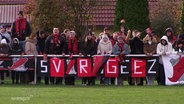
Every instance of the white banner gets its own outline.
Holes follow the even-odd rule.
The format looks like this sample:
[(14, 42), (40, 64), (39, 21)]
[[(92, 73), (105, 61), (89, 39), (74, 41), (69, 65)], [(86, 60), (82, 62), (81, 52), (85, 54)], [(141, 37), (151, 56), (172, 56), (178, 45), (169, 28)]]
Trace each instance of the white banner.
[(183, 84), (184, 84), (184, 56), (182, 55), (170, 55), (168, 56), (162, 56), (163, 63), (164, 67), (165, 77), (165, 84), (168, 85)]

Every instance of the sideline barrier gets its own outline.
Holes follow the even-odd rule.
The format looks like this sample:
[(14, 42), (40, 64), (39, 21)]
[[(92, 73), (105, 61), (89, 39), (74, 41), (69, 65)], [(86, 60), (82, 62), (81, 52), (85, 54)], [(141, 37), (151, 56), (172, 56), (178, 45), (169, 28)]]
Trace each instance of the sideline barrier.
[[(104, 71), (103, 75), (106, 77), (113, 77), (124, 76), (141, 77), (145, 77), (149, 75), (156, 75), (156, 73), (158, 66), (158, 55), (153, 55), (152, 57), (148, 57), (144, 54), (138, 54), (140, 55), (134, 54), (130, 54), (125, 56), (125, 58), (123, 62), (119, 62), (117, 56), (118, 55), (107, 55), (101, 56), (103, 55), (99, 55), (89, 56), (91, 55), (85, 56), (73, 55), (72, 57), (69, 55), (64, 55), (66, 56), (60, 55), (47, 55), (47, 60), (43, 60), (44, 55), (11, 55), (7, 57), (1, 57), (0, 60), (2, 64), (0, 66), (1, 66), (0, 70), (2, 70), (2, 68), (6, 68), (7, 70), (24, 71), (32, 69), (35, 69), (35, 74), (34, 81), (36, 84), (37, 76), (51, 76), (51, 75), (56, 77), (59, 76), (64, 77), (64, 76), (69, 74), (76, 75), (79, 77), (89, 77), (93, 76), (102, 75), (102, 70)], [(76, 73), (71, 73), (69, 72), (73, 71)], [(6, 59), (8, 60), (3, 60)]]

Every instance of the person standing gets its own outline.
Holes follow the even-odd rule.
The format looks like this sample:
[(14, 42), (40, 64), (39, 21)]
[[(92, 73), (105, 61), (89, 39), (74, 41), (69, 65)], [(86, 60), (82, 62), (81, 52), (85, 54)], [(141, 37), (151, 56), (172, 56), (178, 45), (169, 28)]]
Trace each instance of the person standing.
[[(144, 53), (148, 56), (148, 59), (151, 55), (152, 57), (154, 53), (155, 55), (157, 46), (157, 41), (155, 37), (154, 38), (151, 34), (147, 34), (143, 40), (144, 46), (143, 51), (144, 49)], [(150, 76), (146, 76), (146, 79), (147, 85), (153, 85), (154, 83), (155, 76), (153, 75), (148, 75)]]
[[(78, 54), (78, 43), (79, 43), (76, 36), (76, 32), (74, 31), (70, 31), (69, 38), (66, 40), (68, 40), (67, 43), (67, 54), (72, 55), (70, 56)], [(65, 85), (75, 85), (75, 77), (76, 73), (73, 71), (73, 73), (67, 73), (65, 76)], [(72, 70), (75, 70), (76, 68), (74, 64), (74, 69)]]
[[(9, 55), (10, 53), (10, 48), (8, 44), (7, 43), (6, 39), (2, 39), (0, 42), (0, 57), (5, 57)], [(4, 73), (5, 71), (4, 70), (0, 70), (1, 82), (1, 84), (4, 84)]]
[(166, 56), (171, 54), (173, 52), (173, 48), (171, 43), (169, 41), (167, 36), (163, 36), (160, 41), (160, 42), (157, 46), (157, 51), (156, 52), (159, 56), (159, 66), (158, 75), (157, 79), (158, 85), (165, 85), (165, 73), (162, 60), (162, 56)]
[[(12, 47), (12, 49), (11, 54), (16, 55), (21, 55), (23, 51), (22, 47), (19, 45), (19, 40), (17, 38), (13, 38), (12, 44), (13, 42)], [(20, 83), (21, 81), (24, 82), (21, 80), (24, 80), (19, 78), (23, 78), (22, 76), (24, 76), (22, 75), (26, 73), (24, 72), (12, 70), (11, 72), (12, 80), (12, 84), (17, 83), (15, 84), (19, 84), (19, 79), (20, 79)], [(18, 58), (13, 58), (13, 60), (16, 60), (20, 58)]]
[[(26, 38), (25, 43), (25, 54), (30, 55), (38, 55), (38, 53), (36, 47), (36, 42), (37, 42), (36, 38), (36, 34), (32, 33), (31, 34), (30, 36)], [(34, 81), (34, 72), (35, 68), (34, 70), (28, 70), (28, 76), (29, 74), (28, 81), (30, 84), (35, 84)]]
[[(97, 42), (95, 42), (94, 38), (93, 40), (93, 35), (91, 31), (88, 31), (86, 36), (85, 37), (84, 41), (80, 43), (82, 44), (78, 45), (80, 46), (79, 49), (79, 55), (85, 55), (83, 56), (91, 55), (95, 55), (97, 52)], [(95, 76), (91, 77), (83, 77), (82, 80), (82, 85), (86, 86), (87, 85), (95, 85)], [(88, 80), (88, 84), (87, 82)]]
[[(44, 54), (49, 54), (62, 55), (60, 54), (65, 55), (66, 51), (66, 41), (65, 37), (63, 37), (60, 33), (59, 28), (55, 27), (57, 28), (53, 28), (53, 33), (47, 37), (46, 42), (45, 40), (45, 45)], [(53, 84), (62, 84), (62, 79), (64, 78), (60, 77), (54, 78), (55, 77), (50, 77), (50, 83)]]
[[(97, 54), (100, 55), (111, 55), (112, 53), (112, 44), (107, 35), (105, 33), (104, 35), (103, 33), (102, 38), (99, 43), (97, 49)], [(100, 82), (101, 80), (101, 84), (108, 85), (109, 85), (109, 79), (111, 78), (107, 77), (101, 77)]]
[(24, 19), (23, 11), (19, 11), (18, 16), (18, 17), (13, 23), (11, 27), (12, 28), (11, 31), (12, 38), (18, 38), (21, 46), (22, 46), (22, 47), (25, 52), (25, 41), (26, 37), (30, 36), (30, 35), (32, 31), (30, 25), (30, 24), (26, 19), (25, 17)]
[[(143, 42), (140, 37), (141, 34), (142, 33), (137, 30), (133, 30), (132, 32), (133, 38), (132, 39), (128, 39), (130, 37), (130, 34), (127, 35), (128, 38), (127, 38), (127, 42), (130, 46), (131, 51), (130, 54), (144, 54), (143, 49), (143, 44), (144, 46)], [(128, 82), (129, 82), (130, 85), (143, 85), (143, 78), (136, 78), (138, 77), (134, 78), (130, 77)]]
[[(124, 56), (130, 53), (130, 50), (128, 44), (126, 44), (125, 40), (124, 42), (124, 37), (122, 36), (118, 36), (117, 41), (117, 42), (114, 46), (112, 51), (114, 55), (118, 55), (119, 57), (119, 62), (123, 62)], [(123, 85), (123, 81), (124, 77), (122, 76), (118, 76), (118, 85)]]

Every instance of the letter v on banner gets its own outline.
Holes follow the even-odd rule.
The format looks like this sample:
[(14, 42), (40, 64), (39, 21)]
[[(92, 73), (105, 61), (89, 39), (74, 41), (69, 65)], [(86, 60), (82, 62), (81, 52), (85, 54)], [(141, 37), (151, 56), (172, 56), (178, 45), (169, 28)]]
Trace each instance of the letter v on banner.
[(132, 58), (131, 61), (132, 59), (131, 63), (131, 67), (133, 68), (131, 68), (132, 72), (132, 77), (146, 77), (146, 59), (140, 58)]
[(78, 77), (91, 77), (92, 75), (92, 59), (90, 58), (78, 58), (77, 61), (78, 75)]
[(51, 75), (49, 76), (54, 77), (64, 77), (64, 59), (55, 58), (51, 58), (50, 61), (50, 73)]

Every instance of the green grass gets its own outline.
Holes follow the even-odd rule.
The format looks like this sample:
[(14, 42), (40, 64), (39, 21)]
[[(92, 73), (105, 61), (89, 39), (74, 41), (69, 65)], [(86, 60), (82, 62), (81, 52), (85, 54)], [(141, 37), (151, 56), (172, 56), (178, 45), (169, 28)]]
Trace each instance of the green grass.
[(182, 104), (184, 100), (184, 96), (183, 94), (184, 90), (184, 86), (156, 86), (158, 85), (150, 86), (127, 86), (129, 85), (121, 86), (104, 86), (100, 85), (94, 86), (84, 86), (78, 85), (74, 86), (54, 85), (18, 85), (6, 84), (4, 85), (0, 85), (0, 104), (54, 104), (174, 104)]

